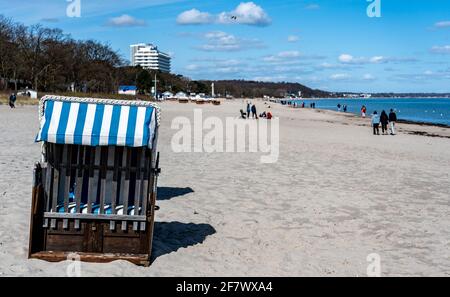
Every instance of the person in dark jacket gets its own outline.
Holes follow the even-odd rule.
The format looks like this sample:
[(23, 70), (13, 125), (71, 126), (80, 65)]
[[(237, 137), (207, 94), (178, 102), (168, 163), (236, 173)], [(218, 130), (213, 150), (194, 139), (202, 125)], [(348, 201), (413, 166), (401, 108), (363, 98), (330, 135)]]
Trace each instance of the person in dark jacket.
[(382, 128), (382, 132), (385, 136), (388, 132), (388, 128), (387, 127), (389, 122), (389, 118), (386, 112), (383, 110), (380, 116), (380, 120)]
[(395, 135), (396, 134), (395, 129), (395, 125), (397, 120), (397, 116), (393, 109), (391, 109), (390, 112), (389, 117), (389, 121), (390, 125), (391, 135)]
[(256, 106), (257, 105), (253, 105), (251, 108), (252, 113), (252, 117), (255, 119), (258, 119), (257, 111)]
[(15, 108), (15, 104), (16, 100), (17, 99), (15, 94), (13, 93), (12, 93), (9, 98), (9, 104), (11, 108)]

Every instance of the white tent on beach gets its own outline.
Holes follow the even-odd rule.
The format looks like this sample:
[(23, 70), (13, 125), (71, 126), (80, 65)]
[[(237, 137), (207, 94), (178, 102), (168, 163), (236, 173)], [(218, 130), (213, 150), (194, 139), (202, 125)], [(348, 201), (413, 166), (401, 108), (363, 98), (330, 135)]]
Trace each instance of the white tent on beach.
[(174, 98), (174, 94), (172, 92), (166, 91), (168, 92), (165, 92), (161, 95), (163, 100), (165, 100), (169, 99)]
[(177, 92), (179, 93), (175, 94), (175, 98), (180, 99), (188, 99), (188, 97), (186, 93), (182, 92)]

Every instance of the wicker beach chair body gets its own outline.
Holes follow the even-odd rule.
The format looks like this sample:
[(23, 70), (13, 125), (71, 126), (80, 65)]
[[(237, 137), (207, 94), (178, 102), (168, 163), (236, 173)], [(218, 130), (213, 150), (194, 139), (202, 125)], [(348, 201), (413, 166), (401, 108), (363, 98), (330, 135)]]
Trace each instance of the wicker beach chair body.
[(55, 262), (66, 260), (76, 254), (81, 261), (94, 262), (110, 262), (116, 260), (126, 260), (139, 265), (148, 266), (150, 262), (153, 233), (155, 202), (157, 193), (157, 179), (159, 172), (157, 149), (158, 128), (160, 115), (159, 107), (148, 102), (46, 96), (41, 99), (40, 108), (40, 130), (36, 140), (42, 143), (42, 161), (35, 166), (34, 175), (31, 216), (29, 257)]

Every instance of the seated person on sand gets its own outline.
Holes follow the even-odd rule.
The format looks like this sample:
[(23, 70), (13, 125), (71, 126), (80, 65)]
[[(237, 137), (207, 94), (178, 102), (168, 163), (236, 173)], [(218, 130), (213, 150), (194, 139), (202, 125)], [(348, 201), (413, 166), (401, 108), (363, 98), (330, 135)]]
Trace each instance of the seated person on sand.
[(271, 120), (273, 117), (272, 113), (269, 111), (270, 112), (265, 113), (267, 112), (262, 112), (264, 113), (260, 114), (260, 118), (265, 118), (269, 120)]
[(246, 119), (247, 117), (247, 115), (242, 109), (240, 110), (241, 116), (242, 119)]

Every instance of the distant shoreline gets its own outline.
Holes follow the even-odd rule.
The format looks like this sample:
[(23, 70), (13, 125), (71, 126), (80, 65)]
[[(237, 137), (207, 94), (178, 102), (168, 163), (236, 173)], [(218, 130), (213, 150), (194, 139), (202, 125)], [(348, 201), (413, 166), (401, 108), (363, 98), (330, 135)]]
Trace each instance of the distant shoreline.
[[(450, 101), (450, 97), (372, 97), (368, 98), (358, 97), (354, 98), (342, 97), (322, 97), (318, 98), (300, 98), (290, 99), (293, 100), (303, 100), (307, 101), (314, 100), (362, 100), (383, 99), (413, 99), (411, 98), (418, 99), (449, 99)], [(281, 100), (287, 100), (288, 98), (284, 99), (278, 99)]]
[[(413, 125), (426, 126), (433, 127), (450, 128), (450, 125), (443, 124), (437, 123), (423, 122), (419, 121), (407, 120), (399, 119), (398, 118), (397, 123), (407, 124), (408, 125)], [(317, 110), (320, 110), (333, 112), (337, 114), (343, 114), (357, 118), (361, 117), (356, 114), (352, 113), (347, 113), (339, 112), (327, 109), (321, 109), (317, 108)]]
[[(376, 98), (375, 97), (371, 98), (321, 98), (309, 99), (305, 98), (297, 99), (291, 99), (290, 101), (299, 103), (300, 102), (304, 102), (308, 104), (312, 101), (312, 102), (317, 101), (315, 102), (326, 101), (332, 101), (338, 103), (345, 104), (345, 101), (348, 102), (356, 101), (354, 102), (363, 101), (368, 101), (362, 103), (369, 104), (371, 100), (390, 100), (391, 102), (395, 101), (400, 103), (402, 99), (403, 100), (414, 99), (424, 100), (428, 99), (430, 100), (435, 99), (450, 100), (450, 98), (429, 98), (431, 97), (425, 98), (412, 97), (406, 98), (396, 98), (380, 97)], [(434, 126), (444, 128), (450, 128), (450, 125), (447, 123), (437, 122), (433, 122), (431, 118), (429, 122), (425, 120), (400, 119), (396, 122), (407, 124), (412, 124), (424, 126)], [(348, 112), (344, 114), (346, 114), (358, 117), (359, 113), (353, 110)], [(327, 107), (320, 107), (315, 108), (319, 110), (336, 111)]]
[[(409, 120), (398, 119), (396, 122), (398, 123), (410, 125), (414, 125), (431, 127), (450, 128), (450, 125), (443, 124), (437, 123), (426, 122)], [(347, 113), (335, 111), (328, 109), (324, 109), (316, 108), (316, 110), (331, 112), (336, 114), (340, 114), (357, 118), (361, 118), (357, 114), (348, 112)]]

